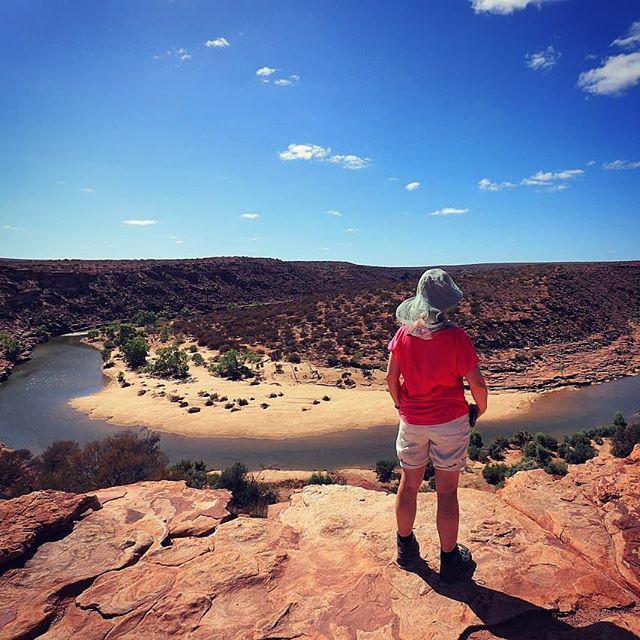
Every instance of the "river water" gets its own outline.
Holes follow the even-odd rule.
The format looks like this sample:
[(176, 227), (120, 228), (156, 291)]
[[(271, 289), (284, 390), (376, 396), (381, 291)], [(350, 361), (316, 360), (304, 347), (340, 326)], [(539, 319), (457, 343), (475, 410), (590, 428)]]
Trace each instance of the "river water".
[[(108, 380), (102, 372), (100, 355), (97, 350), (81, 343), (78, 337), (63, 336), (36, 347), (29, 361), (16, 367), (9, 379), (0, 385), (0, 439), (12, 448), (27, 448), (37, 455), (55, 440), (72, 439), (82, 444), (123, 429), (100, 420), (93, 420), (68, 405), (70, 398), (94, 393), (102, 388)], [(220, 438), (190, 438), (162, 433), (162, 447), (172, 462), (185, 458), (202, 459), (212, 468), (221, 468), (239, 460), (254, 471), (262, 466), (296, 469), (333, 469), (346, 466), (373, 467), (378, 459), (395, 459), (395, 439), (398, 425), (387, 425), (329, 435), (275, 441), (271, 440)], [(629, 419), (638, 419), (637, 413), (640, 408), (640, 375), (607, 383), (576, 389), (566, 389), (544, 394), (523, 415), (500, 421), (481, 421), (479, 425), (486, 442), (498, 433), (510, 434), (519, 429), (526, 429), (532, 432), (543, 431), (557, 436), (580, 429), (609, 423), (615, 411), (619, 410)]]

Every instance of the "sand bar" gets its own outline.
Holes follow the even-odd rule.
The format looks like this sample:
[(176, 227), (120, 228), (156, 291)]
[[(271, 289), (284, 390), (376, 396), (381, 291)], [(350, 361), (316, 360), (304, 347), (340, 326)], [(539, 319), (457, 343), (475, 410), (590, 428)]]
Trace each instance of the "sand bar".
[[(210, 374), (204, 366), (191, 365), (191, 378), (186, 382), (162, 379), (128, 370), (120, 359), (115, 359), (115, 366), (104, 371), (110, 380), (105, 388), (94, 394), (73, 399), (69, 404), (94, 419), (101, 419), (118, 426), (144, 426), (157, 431), (195, 437), (282, 439), (330, 434), (351, 429), (364, 429), (376, 426), (398, 424), (398, 414), (386, 389), (383, 371), (374, 370), (372, 379), (367, 381), (358, 369), (349, 370), (357, 386), (343, 389), (335, 387), (335, 382), (345, 370), (317, 367), (305, 362), (295, 365), (284, 363), (283, 373), (276, 373), (274, 363), (267, 362), (262, 370), (264, 380), (257, 385), (251, 385), (251, 380), (229, 381)], [(491, 394), (487, 419), (504, 419), (525, 411), (538, 394), (531, 392), (507, 392)], [(211, 406), (205, 406), (207, 398), (197, 394), (203, 391), (224, 396), (230, 401), (241, 398), (248, 400), (249, 404), (234, 412), (224, 408), (225, 402), (216, 402)], [(131, 385), (123, 388), (115, 379), (121, 370)], [(189, 406), (183, 407), (169, 400), (170, 395), (180, 395)], [(206, 359), (217, 352), (200, 347), (199, 351)], [(189, 407), (198, 407), (200, 412), (188, 413)], [(261, 403), (269, 404), (268, 408), (260, 408)], [(329, 396), (331, 400), (322, 400), (323, 396)], [(268, 396), (275, 394), (283, 394), (273, 398)]]

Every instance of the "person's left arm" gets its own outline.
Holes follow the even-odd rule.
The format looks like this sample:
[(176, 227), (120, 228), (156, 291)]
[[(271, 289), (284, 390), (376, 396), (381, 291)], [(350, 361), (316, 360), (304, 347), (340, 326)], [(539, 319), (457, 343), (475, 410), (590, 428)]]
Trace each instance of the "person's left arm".
[(387, 384), (387, 388), (394, 402), (394, 404), (398, 409), (400, 398), (400, 368), (398, 362), (393, 353), (390, 353), (387, 368), (385, 379)]

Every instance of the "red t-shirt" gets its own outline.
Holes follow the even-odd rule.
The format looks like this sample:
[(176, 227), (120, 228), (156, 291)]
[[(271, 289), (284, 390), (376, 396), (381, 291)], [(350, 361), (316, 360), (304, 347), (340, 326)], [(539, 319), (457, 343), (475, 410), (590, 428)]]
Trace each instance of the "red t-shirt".
[(463, 377), (479, 364), (479, 359), (471, 340), (464, 330), (454, 325), (434, 332), (429, 340), (406, 334), (410, 326), (402, 325), (388, 344), (388, 348), (393, 354), (399, 365), (403, 380), (400, 389), (399, 414), (406, 423), (421, 425), (433, 425), (448, 422), (468, 413), (468, 405), (464, 396)]

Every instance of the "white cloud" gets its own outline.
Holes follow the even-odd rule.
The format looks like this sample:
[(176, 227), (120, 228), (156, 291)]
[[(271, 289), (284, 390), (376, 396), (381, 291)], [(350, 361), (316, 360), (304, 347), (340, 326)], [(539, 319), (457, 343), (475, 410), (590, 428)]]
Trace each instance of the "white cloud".
[(175, 240), (176, 244), (183, 244), (184, 242), (184, 240), (176, 240), (176, 242)]
[(188, 60), (192, 58), (192, 56), (188, 50), (184, 48), (177, 48), (173, 47), (173, 48), (167, 50), (163, 53), (158, 55), (154, 55), (153, 59), (157, 60), (167, 58), (176, 59), (180, 61), (184, 61)]
[(606, 170), (627, 170), (640, 169), (640, 161), (616, 160), (611, 162), (603, 164), (603, 168)]
[(241, 213), (240, 217), (246, 219), (251, 219), (251, 220), (259, 218), (259, 214), (257, 213), (251, 212)]
[(207, 40), (204, 44), (205, 47), (210, 48), (225, 48), (230, 46), (229, 41), (223, 37)]
[(597, 163), (597, 161), (593, 160), (591, 160), (586, 163), (586, 166), (590, 167), (596, 165)]
[(495, 183), (486, 178), (484, 178), (479, 181), (478, 185), (480, 190), (496, 192), (506, 188), (512, 188), (518, 186), (511, 182), (507, 182)]
[(416, 181), (408, 183), (404, 186), (405, 190), (410, 191), (414, 191), (418, 189), (419, 188), (421, 183), (417, 181)]
[(276, 72), (276, 68), (271, 68), (267, 66), (264, 66), (256, 71), (256, 75), (260, 77), (268, 77), (272, 75), (272, 74)]
[(397, 181), (400, 179), (397, 177), (389, 177), (388, 179), (391, 181)]
[(274, 80), (274, 84), (278, 86), (291, 86), (298, 83), (300, 76), (293, 74), (286, 78), (282, 78)]
[(450, 207), (447, 207), (440, 209), (429, 214), (431, 216), (447, 216), (451, 215), (464, 214), (468, 213), (469, 209), (467, 208), (463, 209)]
[(502, 15), (510, 15), (516, 11), (524, 9), (531, 5), (539, 7), (546, 2), (550, 2), (555, 0), (471, 0), (472, 7), (476, 13), (490, 13)]
[(344, 215), (340, 212), (335, 210), (327, 210), (325, 213), (328, 215), (336, 217), (341, 217)]
[(23, 227), (16, 226), (11, 224), (6, 224), (2, 226), (2, 229), (9, 231), (20, 232), (26, 231), (27, 229)]
[(320, 146), (311, 144), (294, 144), (289, 144), (286, 150), (279, 153), (280, 159), (285, 161), (298, 160), (325, 159), (331, 152), (330, 148), (324, 148)]
[(260, 237), (258, 236), (254, 236), (250, 237), (250, 240), (252, 241), (256, 241), (260, 239)]
[(94, 191), (94, 189), (89, 187), (86, 187), (81, 190), (84, 192), (89, 193), (93, 193)]
[(368, 167), (371, 163), (370, 159), (352, 154), (339, 154), (331, 156), (327, 161), (334, 164), (340, 164), (343, 168), (351, 170), (359, 170)]
[(332, 154), (329, 147), (325, 148), (317, 145), (309, 144), (294, 144), (289, 144), (286, 150), (279, 152), (280, 159), (285, 161), (300, 160), (313, 160), (341, 165), (344, 169), (357, 170), (368, 167), (371, 163), (371, 159), (352, 154)]
[(635, 21), (630, 27), (626, 35), (613, 41), (610, 46), (617, 46), (623, 48), (634, 48), (640, 45), (640, 21)]
[(358, 230), (354, 228), (349, 228), (345, 229), (345, 232), (348, 233), (352, 233)]
[(595, 95), (610, 95), (617, 96), (640, 82), (640, 52), (611, 56), (604, 61), (601, 66), (581, 73), (578, 79), (578, 86), (588, 93)]
[(123, 220), (121, 224), (132, 226), (148, 226), (157, 224), (157, 220), (151, 219), (131, 219), (127, 220)]
[[(600, 66), (581, 73), (578, 78), (577, 86), (586, 92), (595, 95), (602, 95), (619, 96), (640, 82), (640, 51), (609, 56), (601, 62)], [(632, 23), (626, 35), (616, 39), (611, 43), (610, 47), (618, 47), (626, 49), (640, 49), (640, 20)]]
[(562, 54), (554, 48), (552, 44), (538, 52), (530, 54), (528, 52), (525, 56), (527, 66), (534, 71), (544, 70), (548, 70), (556, 66)]
[(537, 186), (541, 185), (545, 186), (557, 181), (571, 180), (585, 173), (582, 169), (574, 169), (555, 172), (547, 171), (539, 171), (531, 176), (522, 180), (521, 184), (529, 186)]
[[(570, 169), (559, 171), (539, 171), (532, 175), (521, 180), (519, 186), (536, 186), (543, 187), (549, 191), (561, 191), (568, 188), (567, 182), (572, 180), (584, 174), (584, 170), (580, 169)], [(484, 178), (479, 181), (478, 186), (480, 190), (485, 191), (497, 192), (507, 188), (516, 188), (518, 185), (512, 182), (502, 182), (498, 183), (490, 181), (488, 178)]]

